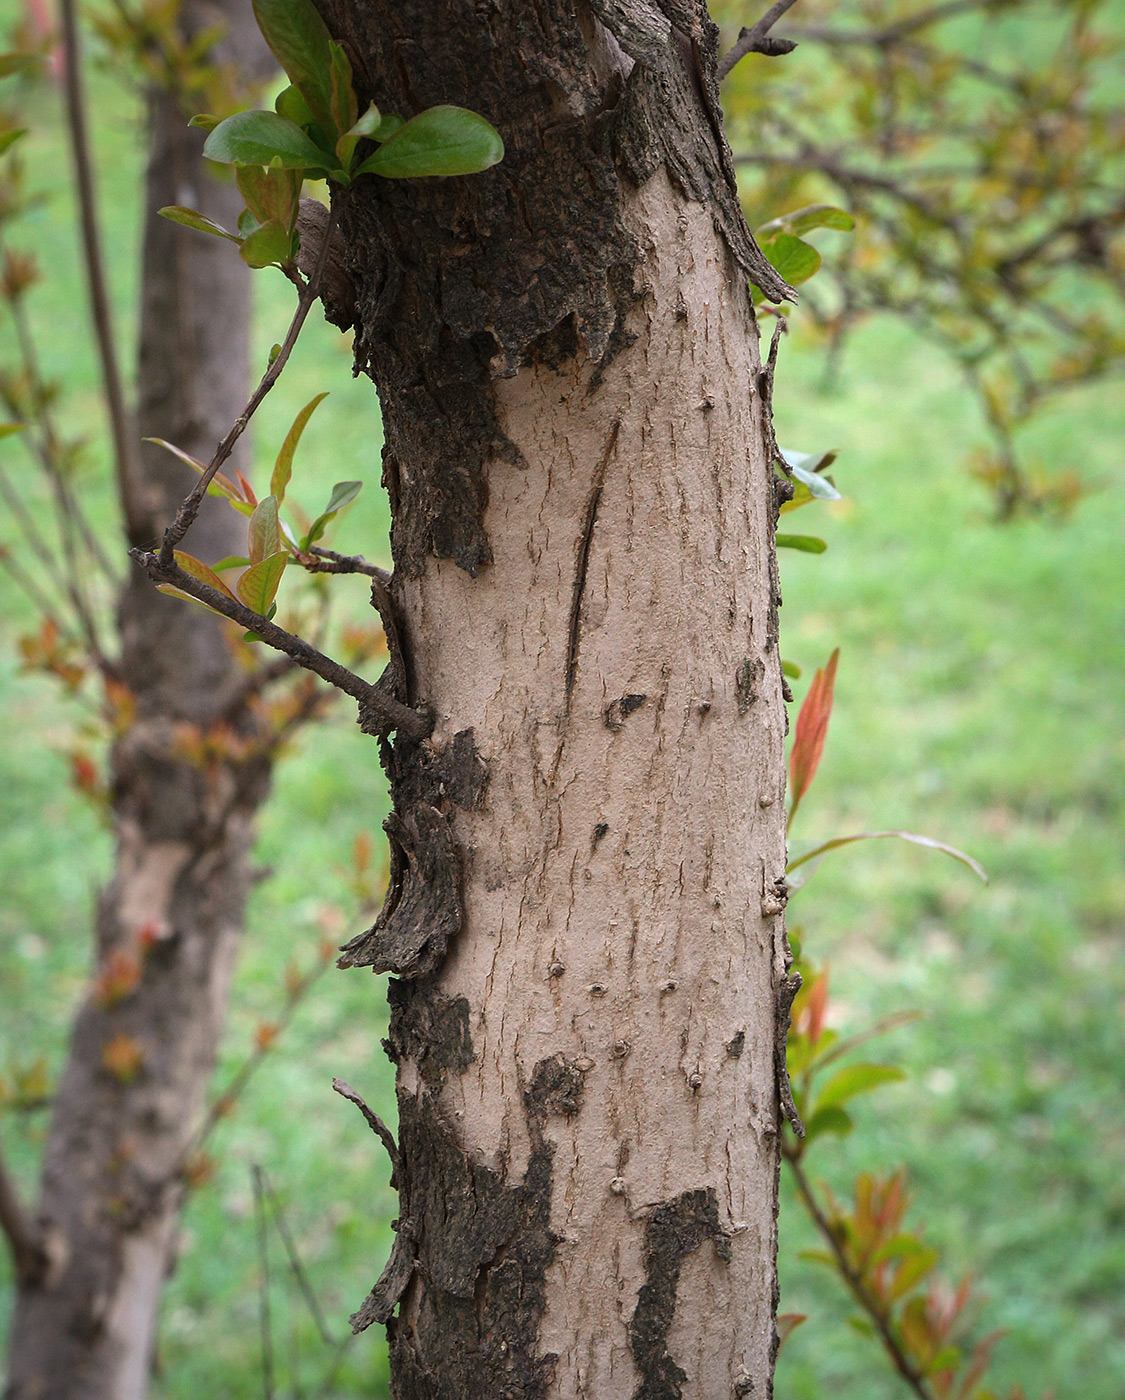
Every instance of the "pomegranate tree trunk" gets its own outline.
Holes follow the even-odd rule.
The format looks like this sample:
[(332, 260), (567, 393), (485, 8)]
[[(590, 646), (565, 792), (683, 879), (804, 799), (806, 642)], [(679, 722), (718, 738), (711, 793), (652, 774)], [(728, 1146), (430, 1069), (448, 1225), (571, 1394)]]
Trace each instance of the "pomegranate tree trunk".
[(554, 0), (531, 6), (468, 6), (455, 0), (325, 1), (322, 8), (380, 109), (408, 114), (436, 102), (456, 102), (486, 114), (506, 139), (505, 161), (484, 175), (447, 182), (364, 182), (338, 200), (358, 297), (357, 358), (377, 382), (384, 413), (404, 699), (434, 707), (433, 736), (384, 749), (393, 793), (391, 894), (374, 928), (348, 945), (343, 962), (392, 972), (390, 1050), (398, 1065), (400, 1222), (394, 1258), (355, 1322), (388, 1321), (396, 1400), (667, 1400), (769, 1395), (775, 1340), (779, 1005), (786, 1006), (783, 684), (777, 647), (776, 509), (768, 399), (747, 277), (782, 295), (741, 220), (717, 110), (714, 31), (703, 4)]

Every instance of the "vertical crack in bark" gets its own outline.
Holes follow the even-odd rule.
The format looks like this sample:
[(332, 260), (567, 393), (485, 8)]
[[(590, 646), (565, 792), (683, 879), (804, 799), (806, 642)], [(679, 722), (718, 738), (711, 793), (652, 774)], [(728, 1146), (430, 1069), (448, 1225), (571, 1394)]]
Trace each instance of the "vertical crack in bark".
[(604, 450), (595, 470), (584, 519), (582, 533), (578, 541), (576, 570), (569, 617), (565, 677), (565, 717), (569, 717), (573, 691), (576, 683), (580, 642), (581, 614), (589, 563), (589, 557), (608, 465), (616, 446), (620, 427), (620, 417), (611, 426)]
[(655, 1207), (646, 1224), (644, 1259), (645, 1282), (640, 1289), (630, 1329), (630, 1347), (641, 1377), (632, 1400), (681, 1400), (687, 1375), (667, 1352), (667, 1339), (675, 1316), (677, 1288), (682, 1260), (709, 1239), (713, 1241), (719, 1258), (729, 1263), (731, 1255), (729, 1239), (720, 1226), (717, 1195), (713, 1186), (685, 1192), (673, 1200)]

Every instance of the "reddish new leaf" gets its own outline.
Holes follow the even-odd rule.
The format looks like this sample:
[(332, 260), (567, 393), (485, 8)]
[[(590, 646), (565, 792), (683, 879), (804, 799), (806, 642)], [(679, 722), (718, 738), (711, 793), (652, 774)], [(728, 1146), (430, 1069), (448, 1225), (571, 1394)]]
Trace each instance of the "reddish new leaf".
[(794, 741), (789, 760), (789, 776), (792, 793), (792, 803), (789, 816), (790, 824), (815, 775), (823, 750), (833, 703), (834, 684), (839, 653), (839, 647), (833, 651), (826, 667), (817, 670), (798, 716)]

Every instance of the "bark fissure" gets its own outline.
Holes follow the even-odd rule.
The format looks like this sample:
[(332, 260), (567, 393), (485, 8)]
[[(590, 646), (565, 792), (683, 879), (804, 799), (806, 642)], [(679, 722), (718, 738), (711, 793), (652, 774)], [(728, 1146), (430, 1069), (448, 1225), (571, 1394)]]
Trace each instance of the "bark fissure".
[(620, 424), (619, 419), (613, 424), (604, 450), (595, 469), (576, 552), (576, 565), (569, 619), (564, 688), (568, 715), (578, 669), (582, 607), (592, 542), (607, 469), (616, 447)]

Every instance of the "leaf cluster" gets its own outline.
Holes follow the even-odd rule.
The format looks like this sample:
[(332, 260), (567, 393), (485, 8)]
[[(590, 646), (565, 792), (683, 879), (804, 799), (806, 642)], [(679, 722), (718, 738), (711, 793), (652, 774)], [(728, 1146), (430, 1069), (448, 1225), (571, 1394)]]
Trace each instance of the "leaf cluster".
[(484, 171), (503, 158), (503, 142), (493, 126), (476, 113), (449, 104), (428, 108), (408, 120), (397, 114), (382, 113), (373, 102), (361, 112), (350, 61), (341, 45), (334, 41), (310, 0), (254, 0), (254, 13), (268, 45), (290, 80), (270, 109), (240, 111), (222, 120), (212, 115), (196, 116), (192, 124), (210, 128), (203, 154), (212, 161), (234, 167), (246, 207), (233, 233), (193, 210), (174, 205), (160, 211), (175, 222), (237, 242), (243, 258), (253, 267), (276, 265), (294, 275), (298, 245), (297, 212), (303, 180), (324, 180), (345, 188), (366, 174), (389, 179), (460, 176)]

